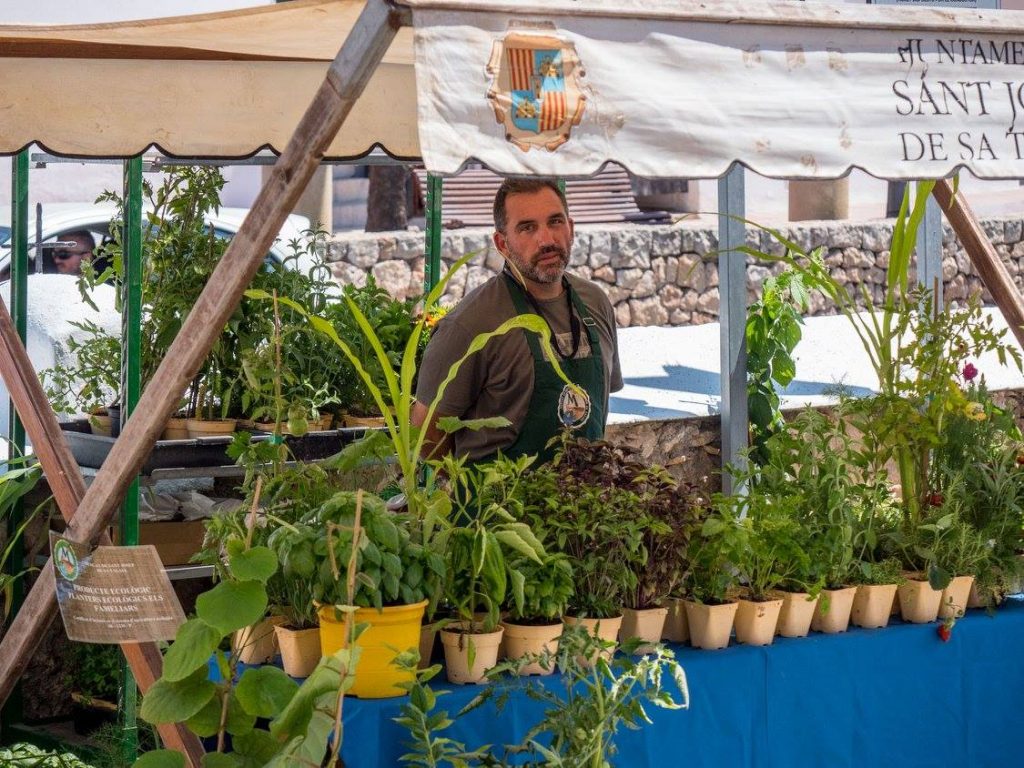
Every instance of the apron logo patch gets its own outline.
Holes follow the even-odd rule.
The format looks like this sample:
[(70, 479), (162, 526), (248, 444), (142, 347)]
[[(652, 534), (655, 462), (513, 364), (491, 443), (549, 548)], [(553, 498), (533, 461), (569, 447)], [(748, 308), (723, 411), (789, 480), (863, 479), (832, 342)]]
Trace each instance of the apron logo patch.
[(581, 427), (588, 421), (591, 410), (591, 400), (586, 391), (578, 392), (566, 385), (559, 396), (558, 405), (558, 412), (560, 423), (571, 430)]

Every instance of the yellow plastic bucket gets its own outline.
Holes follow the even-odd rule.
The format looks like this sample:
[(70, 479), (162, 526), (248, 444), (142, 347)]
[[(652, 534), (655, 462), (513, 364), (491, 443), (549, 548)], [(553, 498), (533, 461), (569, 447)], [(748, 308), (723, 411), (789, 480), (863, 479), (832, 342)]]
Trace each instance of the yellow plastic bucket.
[[(418, 649), (422, 619), (428, 600), (416, 604), (386, 607), (379, 611), (374, 608), (359, 608), (354, 615), (355, 624), (369, 624), (355, 644), (362, 649), (356, 669), (355, 682), (349, 693), (362, 698), (385, 698), (401, 696), (407, 693), (398, 684), (412, 682), (415, 671), (405, 671), (392, 664), (398, 653)], [(334, 606), (319, 607), (321, 649), (324, 656), (333, 654), (345, 644), (344, 618), (336, 620)]]

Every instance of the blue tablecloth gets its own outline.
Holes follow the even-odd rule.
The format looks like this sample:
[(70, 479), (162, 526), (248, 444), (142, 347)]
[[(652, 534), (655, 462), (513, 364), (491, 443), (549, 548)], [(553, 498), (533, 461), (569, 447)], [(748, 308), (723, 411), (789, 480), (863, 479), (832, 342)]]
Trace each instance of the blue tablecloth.
[[(851, 629), (847, 634), (776, 640), (774, 646), (757, 648), (736, 645), (720, 651), (700, 651), (687, 647), (674, 647), (687, 674), (691, 698), (689, 711), (650, 710), (654, 723), (640, 731), (623, 731), (616, 740), (620, 752), (613, 764), (622, 768), (670, 768), (677, 766), (719, 768), (887, 768), (1007, 768), (1024, 764), (1024, 711), (1019, 698), (1024, 692), (1024, 603), (1012, 599), (993, 616), (974, 610), (956, 624), (950, 642), (940, 642), (934, 625), (912, 625), (895, 622), (884, 630)], [(393, 721), (403, 700), (349, 700), (345, 702), (344, 760), (347, 768), (398, 768), (408, 733)], [(543, 708), (514, 686), (500, 715), (491, 703), (458, 719), (445, 735), (471, 746), (516, 743), (539, 719)], [(451, 716), (478, 694), (477, 687), (448, 686), (439, 675), (433, 687), (452, 691), (438, 700)], [(544, 678), (544, 686), (563, 686), (559, 678)]]

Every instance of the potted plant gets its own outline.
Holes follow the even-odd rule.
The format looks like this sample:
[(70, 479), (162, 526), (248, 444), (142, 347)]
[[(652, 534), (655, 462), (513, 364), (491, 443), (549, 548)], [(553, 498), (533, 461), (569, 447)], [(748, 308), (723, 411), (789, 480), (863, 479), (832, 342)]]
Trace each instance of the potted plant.
[(575, 581), (569, 560), (563, 553), (546, 553), (539, 563), (532, 558), (520, 555), (510, 561), (511, 570), (523, 575), (523, 602), (519, 606), (515, 600), (507, 601), (507, 614), (502, 622), (505, 657), (511, 661), (524, 660), (518, 668), (519, 675), (545, 675), (554, 672), (554, 664), (544, 665), (541, 660), (545, 652), (552, 658), (557, 652), (559, 638), (563, 629), (562, 618), (575, 592)]
[(622, 606), (639, 588), (639, 574), (647, 560), (644, 539), (650, 517), (644, 510), (643, 494), (632, 486), (632, 481), (643, 469), (625, 461), (621, 450), (606, 443), (581, 440), (565, 440), (552, 463), (536, 468), (522, 480), (524, 504), (532, 526), (540, 538), (554, 549), (567, 555), (571, 563), (577, 586), (566, 622), (583, 624), (606, 641), (615, 642), (622, 624)]
[(638, 567), (636, 588), (627, 596), (623, 608), (623, 621), (619, 636), (622, 641), (638, 638), (646, 642), (639, 647), (640, 652), (650, 652), (653, 644), (661, 639), (670, 609), (668, 603), (670, 594), (678, 588), (689, 567), (686, 553), (690, 540), (698, 531), (708, 511), (708, 501), (691, 483), (678, 483), (662, 468), (656, 466), (636, 471), (636, 465), (627, 463), (618, 482), (623, 486), (629, 483), (640, 497), (636, 512), (639, 521), (645, 528), (642, 545), (646, 558)]
[(735, 619), (736, 638), (738, 642), (754, 645), (768, 645), (773, 642), (783, 601), (775, 595), (777, 588), (807, 572), (809, 559), (804, 546), (804, 531), (794, 515), (794, 497), (773, 497), (755, 489), (746, 495), (720, 498), (719, 502), (726, 524), (737, 528), (737, 535), (730, 537), (735, 548), (728, 556), (745, 588), (744, 597), (740, 598)]
[(899, 585), (904, 580), (902, 565), (897, 558), (890, 557), (874, 560), (863, 560), (852, 578), (857, 587), (851, 611), (851, 621), (857, 626), (864, 628), (882, 628), (888, 625)]
[(844, 400), (829, 413), (807, 408), (771, 434), (761, 445), (763, 463), (750, 473), (750, 486), (792, 504), (792, 513), (801, 526), (801, 545), (808, 556), (805, 562), (791, 564), (795, 572), (780, 584), (783, 602), (779, 618), (779, 634), (788, 637), (805, 636), (811, 628), (825, 632), (841, 632), (847, 629), (855, 588), (848, 586), (850, 573), (855, 563), (854, 547), (855, 515), (859, 498), (872, 495), (877, 484), (870, 465), (857, 450), (847, 430)]
[(40, 371), (40, 379), (52, 408), (59, 414), (87, 414), (93, 435), (114, 436), (112, 421), (107, 408), (117, 401), (120, 388), (120, 368), (111, 363), (120, 358), (120, 341), (89, 319), (70, 323), (84, 334), (79, 338), (72, 336), (67, 341), (68, 355), (73, 362), (62, 364)]
[[(280, 565), (280, 587), (271, 580), (268, 584), (272, 611), (276, 606), (283, 620), (274, 626), (276, 645), (280, 651), (285, 672), (292, 677), (305, 678), (314, 670), (322, 655), (318, 617), (313, 596), (310, 565), (313, 561), (312, 542), (307, 540), (301, 547), (275, 548)], [(272, 535), (269, 543), (272, 549), (277, 542)]]
[(962, 385), (966, 390), (967, 403), (964, 409), (950, 413), (945, 424), (943, 441), (934, 451), (930, 477), (932, 498), (943, 501), (943, 508), (954, 511), (959, 520), (971, 526), (986, 544), (986, 557), (973, 564), (975, 583), (971, 588), (975, 605), (995, 605), (1022, 571), (1020, 553), (1024, 548), (1019, 510), (1024, 506), (1024, 473), (1021, 469), (1024, 444), (1012, 414), (993, 403), (984, 382), (984, 376), (969, 362), (961, 370)]
[(966, 610), (976, 574), (985, 566), (992, 548), (979, 532), (956, 513), (950, 512), (948, 521), (943, 518), (944, 526), (936, 532), (942, 534), (936, 537), (932, 549), (940, 579), (946, 582), (942, 589), (937, 618), (948, 619), (961, 617)]
[[(402, 695), (401, 684), (409, 679), (391, 663), (399, 653), (418, 648), (421, 619), (430, 595), (436, 592), (435, 584), (445, 573), (444, 563), (438, 554), (412, 540), (410, 515), (388, 512), (381, 497), (361, 492), (339, 491), (293, 526), (284, 526), (274, 534), (273, 547), (287, 554), (296, 577), (310, 580), (312, 598), (321, 605), (318, 610), (322, 653), (327, 657), (347, 645), (344, 606), (355, 605), (354, 622), (369, 625), (356, 641), (361, 653), (361, 664), (351, 693), (368, 699)], [(359, 574), (350, 604), (342, 574), (351, 559)], [(357, 510), (361, 520), (361, 540), (354, 541)]]
[(692, 566), (683, 586), (690, 599), (685, 604), (691, 645), (698, 648), (713, 650), (728, 647), (738, 604), (731, 596), (736, 583), (736, 575), (731, 559), (743, 538), (739, 528), (714, 508), (704, 522), (699, 535), (691, 541), (687, 556)]
[(455, 620), (442, 628), (440, 633), (445, 652), (447, 677), (453, 683), (477, 683), (486, 681), (486, 671), (497, 664), (504, 629), (500, 623), (500, 609), (509, 595), (514, 610), (522, 617), (525, 606), (525, 574), (515, 566), (523, 557), (542, 567), (547, 554), (539, 539), (522, 519), (522, 502), (515, 492), (520, 478), (533, 459), (527, 455), (514, 460), (500, 458), (488, 464), (469, 466), (465, 459), (448, 455), (436, 467), (448, 479), (453, 507), (451, 519), (445, 523), (436, 540), (446, 565), (443, 594), (453, 611)]

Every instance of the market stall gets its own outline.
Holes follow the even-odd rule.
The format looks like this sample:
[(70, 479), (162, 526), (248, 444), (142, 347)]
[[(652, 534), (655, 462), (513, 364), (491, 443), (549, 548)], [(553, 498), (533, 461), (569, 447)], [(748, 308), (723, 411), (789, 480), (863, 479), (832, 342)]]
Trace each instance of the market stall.
[[(1016, 118), (1024, 106), (1014, 74), (1024, 22), (1012, 13), (787, 4), (747, 6), (730, 3), (559, 2), (537, 6), (507, 3), (418, 0), (402, 4), (308, 1), (258, 11), (144, 23), (72, 28), (0, 28), (5, 110), (0, 152), (17, 153), (34, 141), (54, 153), (82, 156), (132, 156), (154, 145), (173, 157), (242, 157), (269, 146), (282, 154), (240, 232), (230, 246), (92, 485), (86, 491), (60, 437), (7, 313), (0, 313), (6, 351), (0, 369), (52, 484), (72, 539), (95, 542), (126, 493), (175, 404), (250, 282), (282, 221), (322, 158), (356, 157), (378, 144), (397, 157), (421, 156), (429, 172), (449, 175), (475, 159), (502, 174), (590, 175), (612, 160), (645, 177), (723, 176), (738, 164), (780, 178), (835, 178), (855, 167), (891, 179), (937, 178), (962, 168), (987, 179), (1024, 177)], [(729, 435), (744, 433), (742, 327), (745, 288), (742, 256), (727, 251), (743, 242), (743, 224), (726, 220), (721, 239), (723, 265), (723, 386)], [(42, 629), (54, 615), (53, 573), (49, 565), (0, 645), (0, 694), (7, 696)], [(1006, 314), (1024, 320), (1011, 280), (975, 236), (975, 257)], [(104, 92), (79, 124), (40, 120), (40, 115), (80, 92)], [(159, 676), (160, 654), (150, 645), (124, 647), (144, 692)], [(939, 184), (940, 200), (964, 237), (973, 223), (949, 184)], [(197, 765), (198, 743), (180, 726), (163, 734)], [(743, 187), (733, 171), (722, 181), (725, 200)], [(232, 98), (216, 96), (226, 82)], [(412, 53), (406, 27), (415, 27)]]

